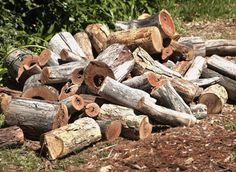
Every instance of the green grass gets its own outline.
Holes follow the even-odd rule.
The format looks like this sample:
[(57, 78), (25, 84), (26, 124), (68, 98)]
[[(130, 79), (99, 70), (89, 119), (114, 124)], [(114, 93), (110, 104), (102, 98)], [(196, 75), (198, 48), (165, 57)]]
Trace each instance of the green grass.
[(0, 128), (3, 126), (5, 117), (4, 114), (1, 113), (0, 116)]
[(224, 123), (225, 128), (230, 130), (234, 132), (236, 132), (236, 123), (232, 121), (228, 121)]

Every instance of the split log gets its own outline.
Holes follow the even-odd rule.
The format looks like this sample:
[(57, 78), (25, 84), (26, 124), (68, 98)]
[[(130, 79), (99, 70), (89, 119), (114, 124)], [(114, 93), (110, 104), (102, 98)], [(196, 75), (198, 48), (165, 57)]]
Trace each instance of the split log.
[(134, 60), (135, 58), (135, 63), (133, 71), (131, 73), (135, 76), (140, 75), (147, 71), (151, 71), (157, 74), (164, 75), (171, 77), (180, 77), (182, 76), (178, 73), (170, 69), (157, 61), (154, 60), (145, 50), (140, 47), (139, 47), (133, 52)]
[(161, 10), (160, 12), (144, 19), (138, 20), (134, 20), (127, 22), (120, 21), (115, 23), (116, 29), (117, 30), (125, 30), (133, 28), (141, 28), (150, 26), (154, 26), (158, 27), (161, 31), (163, 39), (164, 38), (172, 38), (175, 32), (175, 28), (173, 20), (171, 16), (168, 11), (164, 10)]
[(77, 43), (81, 48), (86, 56), (87, 59), (89, 60), (93, 60), (94, 58), (92, 50), (92, 46), (88, 36), (86, 32), (79, 32), (75, 34), (74, 37)]
[(108, 26), (104, 24), (90, 24), (86, 27), (85, 31), (88, 35), (92, 45), (98, 54), (104, 50), (107, 46), (107, 43), (108, 37), (110, 33)]
[(223, 75), (227, 76), (235, 80), (236, 80), (236, 64), (217, 55), (212, 55), (211, 57), (207, 59), (207, 64), (209, 68), (214, 70), (222, 74)]
[(46, 132), (59, 127), (66, 125), (68, 122), (68, 113), (67, 109), (65, 105), (61, 105), (57, 103), (53, 103), (45, 101), (35, 99), (19, 98), (14, 98), (9, 96), (6, 96), (2, 97), (1, 107), (5, 116), (5, 121), (6, 125), (11, 126), (16, 125), (20, 127), (24, 132), (27, 138), (38, 139), (40, 135)]
[(236, 54), (236, 40), (217, 39), (212, 39), (214, 40), (208, 40), (205, 42), (206, 50), (206, 55), (209, 56), (215, 54), (225, 56), (235, 56)]
[(227, 91), (229, 99), (233, 101), (236, 101), (236, 89), (235, 84), (236, 86), (236, 81), (223, 75), (208, 68), (207, 68), (203, 70), (202, 75), (203, 78), (215, 77), (219, 77), (220, 79), (218, 83), (219, 84), (223, 86)]
[(207, 106), (204, 104), (198, 103), (200, 104), (190, 104), (190, 108), (193, 114), (196, 118), (200, 120), (201, 119), (203, 119), (207, 117)]
[(100, 111), (100, 109), (99, 105), (93, 102), (94, 103), (89, 103), (85, 106), (84, 111), (83, 113), (79, 115), (79, 118), (86, 117), (95, 118), (99, 115)]
[(180, 73), (183, 77), (191, 65), (193, 61), (194, 60), (189, 60), (191, 61), (177, 61), (174, 67), (173, 68), (174, 71)]
[(55, 53), (59, 55), (61, 54), (62, 49), (68, 49), (73, 52), (73, 53), (78, 55), (82, 57), (86, 57), (86, 56), (83, 51), (79, 46), (74, 38), (71, 34), (72, 33), (66, 32), (60, 32), (53, 36), (51, 40), (50, 40), (48, 44), (48, 48), (52, 50)]
[(108, 100), (114, 103), (116, 103), (129, 107), (133, 108), (145, 114), (159, 122), (166, 124), (175, 126), (180, 125), (190, 125), (195, 123), (196, 122), (196, 118), (189, 114), (184, 113), (165, 108), (157, 105), (146, 96), (146, 97), (142, 94), (136, 89), (131, 88), (110, 78), (111, 77), (106, 77), (99, 91), (99, 95)]
[(199, 103), (205, 104), (207, 107), (207, 112), (210, 114), (214, 114), (221, 113), (222, 110), (224, 105), (227, 101), (228, 99), (228, 95), (226, 89), (222, 86), (218, 84), (216, 84), (209, 87), (204, 90), (199, 98)]
[(76, 150), (80, 150), (89, 145), (100, 140), (101, 138), (101, 133), (99, 125), (98, 125), (94, 119), (85, 117), (77, 120), (75, 122), (60, 128), (53, 130), (42, 135), (40, 139), (41, 147), (47, 152), (47, 156), (52, 160), (63, 157), (68, 154)]
[(71, 51), (71, 50), (63, 48), (60, 53), (61, 60), (66, 62), (79, 61), (87, 61), (87, 57), (84, 57), (76, 54)]
[(184, 76), (184, 79), (189, 80), (195, 80), (200, 78), (198, 77), (200, 77), (204, 67), (205, 69), (206, 67), (206, 60), (205, 58), (201, 56), (197, 56), (193, 61), (193, 62), (188, 70)]
[(18, 127), (16, 126), (11, 126), (13, 127), (4, 128), (0, 129), (0, 148), (7, 148), (16, 147), (22, 145), (23, 145), (24, 141), (24, 134), (22, 130)]
[(39, 86), (43, 85), (42, 84), (40, 81), (40, 74), (36, 74), (31, 76), (25, 81), (24, 85), (23, 90), (24, 91), (32, 87)]
[(58, 61), (60, 58), (60, 56), (49, 49), (47, 48), (43, 50), (39, 56), (38, 62), (41, 67), (46, 66), (57, 66), (59, 65), (59, 61)]
[(65, 104), (68, 110), (69, 117), (70, 116), (75, 112), (82, 110), (84, 107), (84, 101), (82, 97), (78, 95), (75, 95), (68, 97), (60, 101), (61, 104)]
[(192, 114), (192, 113), (189, 107), (184, 101), (181, 97), (175, 90), (171, 84), (171, 82), (170, 81), (166, 79), (163, 79), (158, 82), (158, 86), (157, 86), (152, 90), (151, 95), (153, 97), (157, 99), (157, 103), (168, 108), (172, 109), (176, 111)]
[(207, 78), (203, 78), (194, 80), (191, 80), (192, 83), (197, 85), (201, 87), (203, 87), (215, 84), (219, 82), (220, 81), (220, 77), (216, 76), (216, 77)]
[(67, 82), (61, 89), (60, 94), (58, 98), (58, 100), (62, 100), (66, 98), (76, 94), (78, 92), (79, 86), (80, 85), (72, 84), (69, 82)]
[(112, 32), (109, 36), (108, 42), (106, 42), (110, 45), (116, 43), (124, 44), (128, 46), (131, 50), (133, 50), (140, 46), (141, 47), (146, 50), (149, 54), (154, 54), (161, 53), (163, 48), (162, 42), (162, 37), (158, 28), (156, 27), (144, 27), (146, 28), (132, 29), (131, 29), (123, 31)]
[(131, 139), (144, 139), (150, 136), (152, 131), (152, 126), (149, 122), (149, 120), (147, 116), (145, 115), (138, 115), (138, 116), (135, 114), (133, 109), (111, 104), (103, 104), (101, 108), (101, 111), (99, 115), (99, 119), (120, 120), (122, 124), (122, 128), (121, 135), (124, 137)]
[(193, 49), (194, 56), (200, 56), (205, 57), (206, 55), (206, 50), (205, 41), (200, 37), (182, 37), (177, 41), (180, 43), (190, 47)]
[(121, 120), (96, 120), (96, 121), (98, 124), (101, 130), (102, 136), (103, 139), (108, 141), (112, 141), (116, 139), (120, 136), (121, 132), (122, 125), (120, 121)]
[(0, 87), (0, 93), (4, 93), (14, 97), (19, 97), (23, 94), (22, 93), (21, 91), (11, 89), (7, 87)]

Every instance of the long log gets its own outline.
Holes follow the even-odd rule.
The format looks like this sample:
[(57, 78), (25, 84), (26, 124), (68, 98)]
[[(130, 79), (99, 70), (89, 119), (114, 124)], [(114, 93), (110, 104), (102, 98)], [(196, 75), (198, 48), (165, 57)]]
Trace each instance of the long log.
[(41, 67), (46, 66), (58, 66), (59, 64), (59, 62), (60, 56), (49, 49), (47, 48), (43, 50), (39, 56), (38, 62)]
[(207, 68), (203, 70), (202, 75), (203, 78), (215, 77), (219, 77), (220, 79), (218, 83), (219, 84), (223, 86), (224, 86), (227, 91), (229, 99), (233, 101), (236, 101), (236, 89), (235, 84), (236, 86), (236, 81), (221, 74), (215, 71), (208, 68)]
[(164, 10), (161, 10), (160, 12), (144, 19), (136, 20), (132, 20), (128, 22), (119, 21), (115, 23), (116, 29), (117, 30), (125, 30), (133, 28), (139, 28), (143, 27), (154, 26), (158, 27), (161, 31), (163, 38), (169, 37), (172, 38), (175, 32), (175, 28), (173, 20), (171, 16), (168, 11)]
[(42, 135), (40, 140), (41, 146), (47, 153), (47, 156), (52, 160), (63, 157), (68, 154), (76, 150), (80, 150), (89, 145), (100, 140), (101, 138), (101, 133), (99, 125), (98, 125), (94, 119), (89, 118), (85, 117), (77, 120), (75, 122), (60, 128), (53, 130)]
[(65, 104), (68, 110), (68, 113), (70, 117), (74, 112), (76, 112), (82, 110), (84, 107), (84, 101), (82, 97), (78, 95), (75, 95), (71, 96), (61, 100), (60, 102), (61, 104)]
[(207, 112), (210, 114), (216, 114), (221, 112), (225, 103), (226, 103), (228, 99), (228, 95), (226, 89), (222, 86), (218, 84), (216, 84), (209, 87), (204, 90), (199, 98), (199, 103), (205, 104), (207, 107)]
[(220, 81), (220, 77), (216, 76), (217, 77), (206, 78), (202, 78), (194, 80), (191, 80), (192, 83), (198, 85), (198, 86), (203, 87), (215, 84), (219, 82)]
[(131, 50), (133, 50), (140, 46), (141, 47), (146, 50), (149, 54), (154, 54), (161, 53), (163, 48), (162, 42), (163, 43), (161, 35), (159, 29), (156, 27), (144, 27), (146, 28), (132, 29), (131, 29), (123, 31), (112, 32), (109, 36), (108, 43), (110, 45), (116, 43), (124, 44), (128, 46)]
[(166, 124), (175, 126), (180, 125), (190, 125), (195, 123), (196, 122), (196, 118), (189, 114), (184, 113), (165, 108), (161, 106), (156, 105), (153, 101), (150, 101), (150, 98), (143, 96), (143, 94), (139, 94), (138, 90), (129, 87), (112, 79), (108, 77), (106, 77), (99, 91), (99, 95), (108, 100), (114, 103), (116, 103), (124, 105), (135, 109), (143, 113), (148, 115), (149, 117), (153, 118), (159, 122)]
[(149, 122), (149, 120), (147, 116), (145, 115), (137, 115), (135, 114), (133, 109), (120, 106), (112, 104), (103, 104), (101, 108), (101, 111), (98, 118), (101, 119), (120, 120), (122, 124), (122, 128), (121, 135), (124, 137), (131, 139), (144, 139), (150, 136), (150, 135), (152, 131), (152, 126)]
[(207, 64), (209, 68), (214, 70), (222, 74), (223, 75), (224, 75), (233, 79), (236, 80), (236, 64), (217, 55), (212, 55), (211, 57), (207, 59)]
[(19, 98), (15, 98), (8, 96), (4, 96), (2, 99), (1, 103), (1, 107), (5, 116), (5, 121), (6, 125), (11, 126), (16, 125), (20, 127), (21, 127), (25, 134), (28, 138), (38, 139), (40, 135), (46, 132), (59, 127), (66, 125), (68, 122), (68, 113), (67, 109), (65, 105), (61, 105), (57, 103), (53, 103), (45, 101), (34, 99)]
[(6, 148), (15, 147), (23, 145), (24, 141), (24, 134), (22, 130), (21, 128), (20, 130), (20, 128), (16, 126), (11, 126), (13, 127), (9, 127), (0, 129), (0, 148)]

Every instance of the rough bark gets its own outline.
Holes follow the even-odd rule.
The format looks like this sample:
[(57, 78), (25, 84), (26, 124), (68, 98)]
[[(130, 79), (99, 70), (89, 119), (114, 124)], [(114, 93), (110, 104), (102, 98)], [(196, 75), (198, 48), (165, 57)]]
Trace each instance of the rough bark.
[(215, 84), (219, 82), (220, 81), (220, 77), (216, 76), (216, 77), (207, 78), (203, 78), (194, 80), (191, 80), (192, 83), (197, 85), (201, 87), (203, 87)]
[(73, 95), (71, 96), (61, 100), (60, 102), (61, 104), (65, 104), (68, 110), (68, 113), (70, 117), (74, 112), (75, 112), (79, 111), (83, 109), (85, 105), (84, 106), (84, 101), (82, 97), (78, 95)]
[(174, 71), (180, 73), (183, 77), (191, 65), (193, 61), (194, 60), (187, 61), (183, 60), (185, 61), (177, 61), (176, 64), (173, 68)]
[(0, 87), (0, 93), (4, 93), (14, 97), (19, 97), (23, 94), (22, 93), (21, 91), (11, 89), (7, 87)]
[(59, 65), (59, 61), (58, 61), (60, 58), (60, 56), (49, 49), (47, 48), (43, 50), (39, 56), (38, 62), (41, 67), (46, 66), (57, 66)]
[(208, 114), (207, 113), (207, 106), (204, 104), (198, 103), (200, 104), (190, 104), (190, 108), (193, 114), (196, 118), (200, 120), (201, 119), (202, 119), (206, 118)]

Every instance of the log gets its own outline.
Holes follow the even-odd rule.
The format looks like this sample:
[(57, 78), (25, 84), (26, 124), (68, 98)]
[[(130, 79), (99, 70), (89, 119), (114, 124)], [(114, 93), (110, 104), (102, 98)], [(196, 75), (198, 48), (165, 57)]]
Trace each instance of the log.
[(161, 58), (163, 61), (167, 61), (169, 58), (173, 53), (173, 48), (170, 46), (166, 47), (165, 47), (162, 49)]
[(161, 35), (159, 29), (156, 27), (144, 27), (146, 28), (132, 29), (121, 31), (113, 32), (109, 35), (108, 44), (109, 45), (116, 43), (124, 44), (128, 46), (132, 51), (138, 47), (140, 46), (141, 47), (150, 54), (155, 54), (159, 53), (159, 55), (162, 51), (163, 47), (162, 43), (163, 43)]
[(104, 50), (107, 46), (107, 43), (108, 37), (110, 33), (108, 26), (104, 24), (90, 24), (86, 27), (85, 31), (88, 35), (92, 45), (98, 54)]
[(195, 80), (200, 78), (198, 77), (200, 77), (204, 67), (205, 69), (206, 67), (206, 60), (205, 58), (201, 56), (197, 56), (193, 61), (193, 62), (188, 70), (184, 76), (184, 79), (189, 80)]
[(31, 76), (25, 81), (24, 85), (23, 90), (24, 91), (32, 87), (39, 86), (43, 85), (42, 84), (40, 81), (40, 74), (36, 74)]
[(21, 91), (11, 89), (7, 87), (0, 87), (0, 93), (4, 93), (14, 97), (19, 97), (23, 94), (22, 93)]
[(22, 73), (20, 74), (20, 78), (16, 78), (16, 80), (17, 82), (22, 84), (23, 86), (25, 82), (29, 77), (33, 76), (31, 75), (40, 74), (42, 71), (41, 67), (37, 64), (35, 64), (29, 67), (24, 65), (22, 68)]
[(78, 85), (82, 85), (82, 84), (84, 81), (84, 69), (82, 66), (81, 68), (77, 68), (73, 70), (71, 78), (71, 82), (74, 84)]
[(156, 105), (155, 102), (149, 100), (151, 99), (138, 92), (142, 90), (140, 90), (134, 89), (116, 81), (109, 77), (106, 77), (99, 91), (99, 95), (108, 100), (114, 103), (120, 104), (129, 107), (133, 108), (145, 114), (159, 122), (166, 124), (175, 126), (180, 125), (190, 125), (195, 123), (196, 122), (196, 118), (189, 114), (172, 110), (161, 106)]
[(62, 100), (66, 98), (76, 94), (78, 92), (79, 86), (80, 85), (72, 84), (69, 82), (68, 82), (61, 88), (60, 95), (58, 96), (58, 100)]
[(52, 37), (48, 44), (48, 48), (54, 52), (55, 53), (59, 55), (61, 54), (62, 49), (68, 49), (72, 51), (73, 53), (82, 57), (86, 57), (86, 56), (83, 51), (79, 46), (74, 38), (71, 34), (72, 33), (66, 32), (62, 32), (58, 33)]
[(218, 83), (220, 81), (220, 77), (216, 76), (216, 77), (207, 78), (203, 78), (194, 80), (191, 80), (192, 83), (197, 85), (201, 87), (204, 87)]
[(91, 103), (95, 103), (99, 105), (99, 108), (102, 104), (107, 103), (107, 101), (101, 97), (96, 95), (86, 94), (78, 94), (83, 98), (84, 102), (85, 107), (86, 106)]
[(175, 66), (175, 63), (173, 61), (169, 60), (165, 61), (167, 62), (163, 62), (163, 66), (164, 65), (170, 69), (173, 70)]
[(192, 37), (182, 37), (177, 41), (180, 43), (190, 47), (193, 49), (194, 56), (197, 57), (195, 56), (200, 56), (205, 57), (206, 55), (206, 49), (205, 40), (204, 42), (203, 38), (199, 37), (195, 37), (191, 36)]
[(39, 56), (38, 62), (41, 67), (48, 66), (57, 66), (59, 65), (59, 61), (58, 61), (60, 58), (60, 56), (49, 49), (47, 48), (43, 50)]
[(211, 57), (207, 59), (207, 64), (209, 68), (214, 70), (222, 74), (223, 75), (224, 75), (233, 79), (236, 80), (236, 64), (217, 55), (212, 55)]
[(193, 61), (193, 60), (188, 61), (182, 60), (184, 61), (177, 61), (174, 67), (173, 68), (174, 71), (180, 73), (183, 77), (191, 65)]
[(24, 134), (22, 130), (19, 127), (15, 126), (11, 126), (13, 127), (9, 127), (0, 129), (0, 148), (10, 148), (19, 146), (23, 145), (24, 141)]
[(82, 97), (78, 95), (73, 95), (71, 96), (61, 100), (60, 102), (61, 104), (65, 104), (68, 110), (68, 113), (70, 117), (73, 113), (74, 113), (78, 111), (80, 111), (84, 108), (85, 104), (84, 106), (84, 101)]
[(190, 104), (190, 108), (193, 114), (196, 118), (200, 120), (206, 118), (208, 114), (207, 113), (207, 106), (204, 104), (198, 103), (200, 104)]
[(228, 95), (226, 89), (222, 86), (218, 84), (216, 84), (209, 87), (204, 90), (199, 98), (199, 103), (205, 104), (207, 107), (207, 112), (210, 114), (214, 114), (221, 113), (222, 110), (224, 105), (227, 101), (228, 99)]
[(80, 119), (82, 117), (86, 117), (95, 118), (99, 115), (100, 111), (100, 108), (98, 104), (93, 102), (94, 103), (89, 103), (85, 106), (84, 113), (83, 113), (79, 115)]
[(93, 60), (94, 58), (92, 50), (92, 46), (89, 38), (87, 33), (85, 32), (79, 32), (75, 34), (74, 37), (77, 43), (81, 48), (86, 56), (88, 60)]
[(79, 61), (87, 61), (87, 57), (85, 57), (78, 55), (74, 53), (70, 50), (65, 48), (63, 48), (60, 53), (61, 60), (66, 62)]
[(121, 120), (96, 120), (96, 121), (98, 124), (101, 130), (101, 132), (103, 140), (112, 141), (116, 139), (120, 136), (122, 127), (122, 125), (120, 121)]
[(100, 119), (119, 120), (120, 120), (122, 124), (122, 128), (121, 135), (129, 139), (133, 139), (137, 140), (140, 139), (144, 139), (150, 136), (152, 131), (152, 126), (149, 122), (149, 120), (147, 116), (145, 115), (138, 115), (138, 116), (135, 114), (133, 109), (120, 106), (112, 104), (103, 104), (101, 108), (101, 111), (98, 118)]
[(214, 40), (206, 40), (205, 44), (206, 48), (206, 54), (207, 56), (211, 56), (211, 55), (215, 54), (223, 56), (235, 56), (236, 54), (236, 40), (217, 39), (212, 39)]
[(161, 31), (163, 39), (164, 38), (172, 38), (175, 32), (175, 28), (173, 20), (171, 16), (167, 10), (161, 10), (160, 12), (144, 19), (138, 20), (132, 20), (128, 22), (119, 21), (115, 23), (116, 29), (117, 30), (125, 30), (133, 28), (141, 28), (150, 26), (154, 26), (158, 27)]
[(236, 101), (236, 89), (235, 84), (236, 86), (236, 81), (223, 75), (208, 68), (207, 68), (203, 70), (202, 75), (203, 78), (215, 77), (219, 77), (220, 79), (218, 83), (219, 84), (223, 86), (227, 91), (229, 99), (233, 101)]
[(66, 125), (68, 122), (68, 112), (66, 106), (62, 104), (54, 103), (35, 99), (19, 98), (7, 96), (3, 96), (1, 103), (1, 108), (5, 116), (5, 121), (6, 125), (11, 126), (16, 125), (20, 127), (24, 132), (25, 136), (32, 139), (38, 139), (40, 135), (46, 132), (59, 127)]
[(157, 103), (158, 103), (161, 105), (176, 111), (183, 112), (188, 114), (192, 114), (192, 113), (189, 107), (184, 101), (181, 97), (175, 90), (171, 84), (171, 82), (170, 81), (166, 79), (163, 79), (158, 82), (158, 86), (157, 86), (152, 90), (151, 95), (153, 97), (157, 99)]
[(87, 146), (100, 140), (101, 138), (101, 133), (99, 125), (98, 125), (94, 119), (89, 118), (85, 117), (77, 120), (73, 123), (57, 129), (53, 130), (42, 135), (40, 139), (41, 146), (47, 153), (48, 158), (51, 160), (55, 160), (55, 159), (63, 157), (68, 154), (71, 153), (76, 150), (80, 150)]

